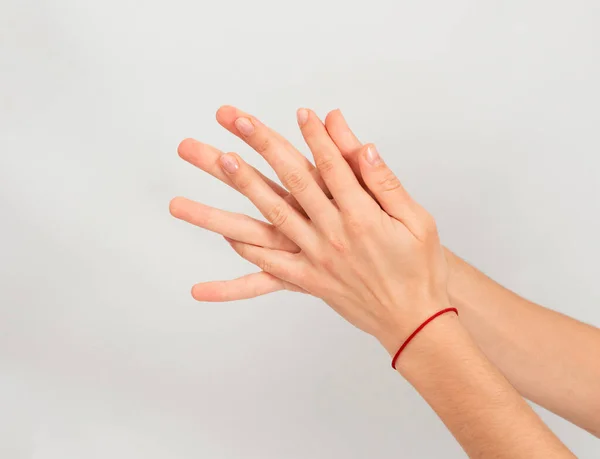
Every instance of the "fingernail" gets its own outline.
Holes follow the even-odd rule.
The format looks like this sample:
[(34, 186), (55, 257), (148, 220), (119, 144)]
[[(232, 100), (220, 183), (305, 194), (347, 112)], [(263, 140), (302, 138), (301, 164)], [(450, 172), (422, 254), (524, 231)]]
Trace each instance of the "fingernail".
[(248, 118), (241, 117), (236, 119), (234, 124), (241, 133), (246, 136), (251, 135), (254, 131), (254, 127), (252, 123)]
[(300, 127), (302, 127), (306, 122), (308, 118), (308, 112), (307, 110), (302, 108), (297, 111), (297, 120)]
[(378, 164), (381, 160), (381, 159), (377, 150), (374, 145), (369, 145), (367, 148), (366, 154), (366, 158), (369, 163), (369, 164), (374, 165)]
[(234, 173), (239, 169), (239, 165), (237, 161), (233, 156), (226, 154), (225, 154), (220, 157), (220, 161), (221, 165), (226, 172), (230, 174)]

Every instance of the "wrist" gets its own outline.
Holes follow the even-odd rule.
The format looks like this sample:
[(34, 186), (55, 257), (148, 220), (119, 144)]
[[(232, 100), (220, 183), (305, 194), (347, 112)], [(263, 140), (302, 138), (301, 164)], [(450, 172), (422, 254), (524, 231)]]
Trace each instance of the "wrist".
[(450, 355), (464, 354), (470, 346), (474, 345), (468, 334), (460, 322), (459, 318), (454, 312), (447, 312), (437, 317), (430, 322), (411, 340), (398, 358), (395, 366), (397, 371), (410, 382), (413, 383), (414, 377), (418, 377), (419, 371), (426, 367), (437, 367), (439, 362), (447, 361)]
[(411, 341), (396, 363), (396, 369), (417, 391), (439, 416), (470, 456), (483, 457), (491, 454), (489, 447), (492, 446), (498, 457), (528, 457), (544, 448), (544, 457), (552, 456), (551, 452), (566, 451), (501, 373), (486, 357), (454, 314), (442, 314), (431, 322)]
[[(434, 322), (442, 321), (446, 321), (446, 316), (458, 317), (456, 311), (447, 301), (435, 302), (435, 306), (417, 308), (420, 312), (407, 319), (402, 320), (400, 324), (389, 326), (385, 332), (377, 336), (380, 343), (388, 352), (391, 358), (394, 358), (398, 352), (405, 353), (409, 347), (414, 346), (413, 341), (417, 339), (420, 335), (426, 333), (427, 329), (431, 328)], [(457, 320), (450, 323), (454, 323), (461, 325)]]

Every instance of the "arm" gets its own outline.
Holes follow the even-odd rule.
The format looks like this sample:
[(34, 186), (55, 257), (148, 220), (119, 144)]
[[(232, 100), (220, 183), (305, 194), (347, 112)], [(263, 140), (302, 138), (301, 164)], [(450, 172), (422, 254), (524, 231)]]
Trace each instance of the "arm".
[[(600, 344), (600, 329), (583, 323), (530, 302), (495, 282), (445, 248), (446, 259), (449, 265), (449, 293), (452, 304), (461, 309), (461, 321), (487, 356), (522, 395), (594, 434), (600, 437)], [(357, 166), (356, 153), (362, 144), (350, 129), (340, 112), (336, 110), (328, 115), (326, 121), (328, 132), (356, 174), (361, 174)]]
[[(259, 267), (262, 271), (234, 281), (201, 283), (194, 286), (193, 295), (198, 300), (216, 301), (251, 296), (282, 288), (290, 288), (306, 292), (320, 298), (356, 327), (372, 335), (392, 354), (416, 326), (433, 313), (449, 305), (447, 264), (432, 217), (411, 198), (371, 145), (360, 150), (356, 159), (365, 189), (361, 185), (318, 118), (311, 111), (298, 118), (302, 133), (314, 156), (318, 171), (335, 202), (330, 201), (313, 175), (283, 141), (256, 119), (236, 111), (235, 130), (268, 161), (303, 212), (294, 206), (236, 154), (219, 155), (217, 163), (228, 182), (251, 200), (272, 225), (259, 227), (246, 217), (238, 216), (229, 221), (236, 225), (223, 225), (223, 211), (198, 207), (179, 199), (171, 204), (171, 213), (228, 235), (228, 241), (240, 256)], [(440, 316), (409, 344), (397, 368), (431, 405), (468, 453), (474, 457), (573, 457), (476, 346), (458, 320)], [(268, 240), (273, 227), (299, 248), (288, 250), (257, 245), (258, 240)], [(194, 219), (194, 209), (205, 210), (204, 219)]]
[[(445, 253), (449, 266), (449, 291), (451, 302), (461, 308), (463, 323), (490, 360), (496, 365), (521, 394), (600, 437), (600, 394), (595, 388), (600, 377), (600, 330), (531, 303), (499, 285), (446, 249)], [(174, 216), (233, 239), (259, 246), (296, 252), (300, 249), (283, 234), (270, 225), (243, 215), (227, 212), (178, 197), (171, 204), (171, 211)], [(204, 300), (223, 301), (248, 298), (283, 289), (298, 290), (295, 286), (272, 277), (259, 274), (253, 274), (242, 278), (214, 284), (209, 291), (206, 287)], [(236, 189), (235, 185), (218, 164), (222, 151), (188, 138), (179, 147), (178, 152), (182, 158)], [(340, 112), (336, 109), (327, 116), (325, 123), (328, 133), (363, 185), (356, 155), (362, 145), (349, 128)], [(242, 112), (232, 107), (223, 107), (217, 113), (218, 123), (245, 141), (233, 122)], [(283, 148), (294, 153), (304, 168), (326, 189), (317, 169), (283, 139), (279, 138), (284, 143)], [(284, 189), (269, 181), (269, 186), (297, 208), (295, 198)]]
[(486, 358), (453, 314), (446, 314), (431, 322), (415, 339), (401, 356), (397, 366), (398, 370), (417, 390), (432, 407), (464, 448), (470, 458), (537, 458), (574, 457), (553, 435), (515, 390)]
[(487, 356), (522, 395), (600, 437), (600, 330), (528, 301), (495, 282), (451, 252), (446, 250), (450, 276), (449, 283), (450, 300), (461, 312), (461, 321)]

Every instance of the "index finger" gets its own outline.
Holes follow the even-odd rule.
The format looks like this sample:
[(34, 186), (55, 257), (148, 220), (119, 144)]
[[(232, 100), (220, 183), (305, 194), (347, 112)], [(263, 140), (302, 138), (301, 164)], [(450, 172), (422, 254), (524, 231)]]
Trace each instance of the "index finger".
[(233, 122), (235, 133), (267, 160), (276, 173), (282, 183), (290, 192), (313, 222), (319, 226), (331, 226), (334, 220), (336, 212), (335, 208), (316, 181), (321, 179), (320, 174), (317, 180), (306, 168), (307, 159), (296, 150), (284, 139), (255, 118), (233, 108), (229, 107), (230, 114), (237, 117)]
[[(228, 176), (223, 171), (218, 163), (219, 159), (223, 154), (223, 152), (214, 147), (191, 138), (185, 138), (179, 145), (177, 150), (180, 157), (191, 164), (201, 169), (226, 184), (239, 191), (236, 186)], [(289, 194), (286, 190), (254, 168), (257, 174), (280, 196), (285, 197)]]
[(216, 116), (217, 122), (230, 132), (254, 148), (253, 146), (249, 144), (248, 139), (240, 132), (235, 123), (237, 119), (241, 117), (250, 119), (254, 125), (262, 125), (268, 132), (271, 137), (278, 142), (281, 147), (286, 150), (290, 158), (293, 158), (300, 167), (308, 171), (328, 198), (332, 198), (326, 184), (321, 177), (319, 172), (309, 159), (300, 152), (286, 139), (274, 130), (263, 124), (254, 116), (232, 106), (224, 105), (218, 109)]
[[(245, 142), (248, 142), (245, 136), (241, 134), (235, 123), (238, 118), (242, 117), (250, 119), (255, 125), (261, 122), (255, 117), (235, 107), (227, 105), (224, 105), (217, 110), (216, 117), (218, 123), (230, 132), (238, 137)], [(292, 145), (288, 140), (272, 129), (263, 125), (268, 130), (270, 135), (280, 143), (283, 148), (284, 148), (295, 157), (299, 164), (309, 171), (315, 170), (314, 165)]]

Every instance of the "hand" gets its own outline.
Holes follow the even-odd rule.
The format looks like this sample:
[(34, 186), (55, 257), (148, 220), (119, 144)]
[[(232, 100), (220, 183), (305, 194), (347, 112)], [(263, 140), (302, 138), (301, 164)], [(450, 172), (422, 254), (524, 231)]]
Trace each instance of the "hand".
[[(231, 153), (220, 156), (219, 163), (228, 181), (251, 200), (271, 224), (300, 249), (295, 253), (228, 239), (230, 244), (243, 257), (271, 276), (320, 298), (357, 327), (373, 335), (392, 353), (396, 350), (399, 337), (414, 327), (425, 317), (449, 304), (447, 293), (447, 268), (433, 218), (409, 196), (395, 176), (380, 158), (373, 145), (364, 146), (357, 157), (358, 168), (366, 186), (378, 202), (365, 191), (323, 125), (312, 111), (299, 111), (299, 123), (323, 181), (335, 201), (329, 200), (319, 183), (285, 141), (253, 117), (241, 114), (234, 122), (238, 134), (264, 156), (306, 215), (300, 212), (269, 185), (257, 171), (243, 161), (238, 155)], [(210, 293), (213, 284), (197, 284), (192, 292), (197, 299), (203, 299), (205, 286)], [(174, 201), (172, 208), (174, 215), (182, 215), (177, 209), (179, 201)], [(270, 231), (270, 227), (264, 227), (263, 235)]]
[[(225, 211), (180, 197), (172, 200), (170, 207), (171, 213), (176, 217), (198, 226), (232, 239), (264, 247), (296, 252), (300, 250), (293, 242), (271, 225), (244, 215)], [(297, 291), (301, 290), (264, 272), (258, 272), (230, 280), (204, 283), (201, 289), (197, 288), (193, 289), (194, 297), (201, 301), (230, 301), (251, 298), (284, 289)], [(350, 129), (340, 111), (332, 110), (325, 119), (325, 126), (330, 137), (346, 160), (361, 184), (365, 187), (361, 177), (358, 162), (358, 157), (362, 144)], [(236, 188), (219, 164), (219, 159), (223, 153), (215, 148), (192, 139), (186, 139), (177, 147), (180, 157), (232, 187)], [(269, 130), (270, 136), (275, 142), (275, 148), (285, 149), (297, 162), (300, 167), (304, 168), (312, 175), (329, 198), (331, 195), (318, 170), (297, 150), (277, 133)], [(232, 133), (251, 145), (253, 144), (235, 127), (235, 120), (241, 116), (252, 117), (232, 106), (223, 106), (217, 112), (216, 118), (220, 124)], [(264, 180), (271, 188), (299, 211), (304, 212), (289, 192), (261, 174)]]

